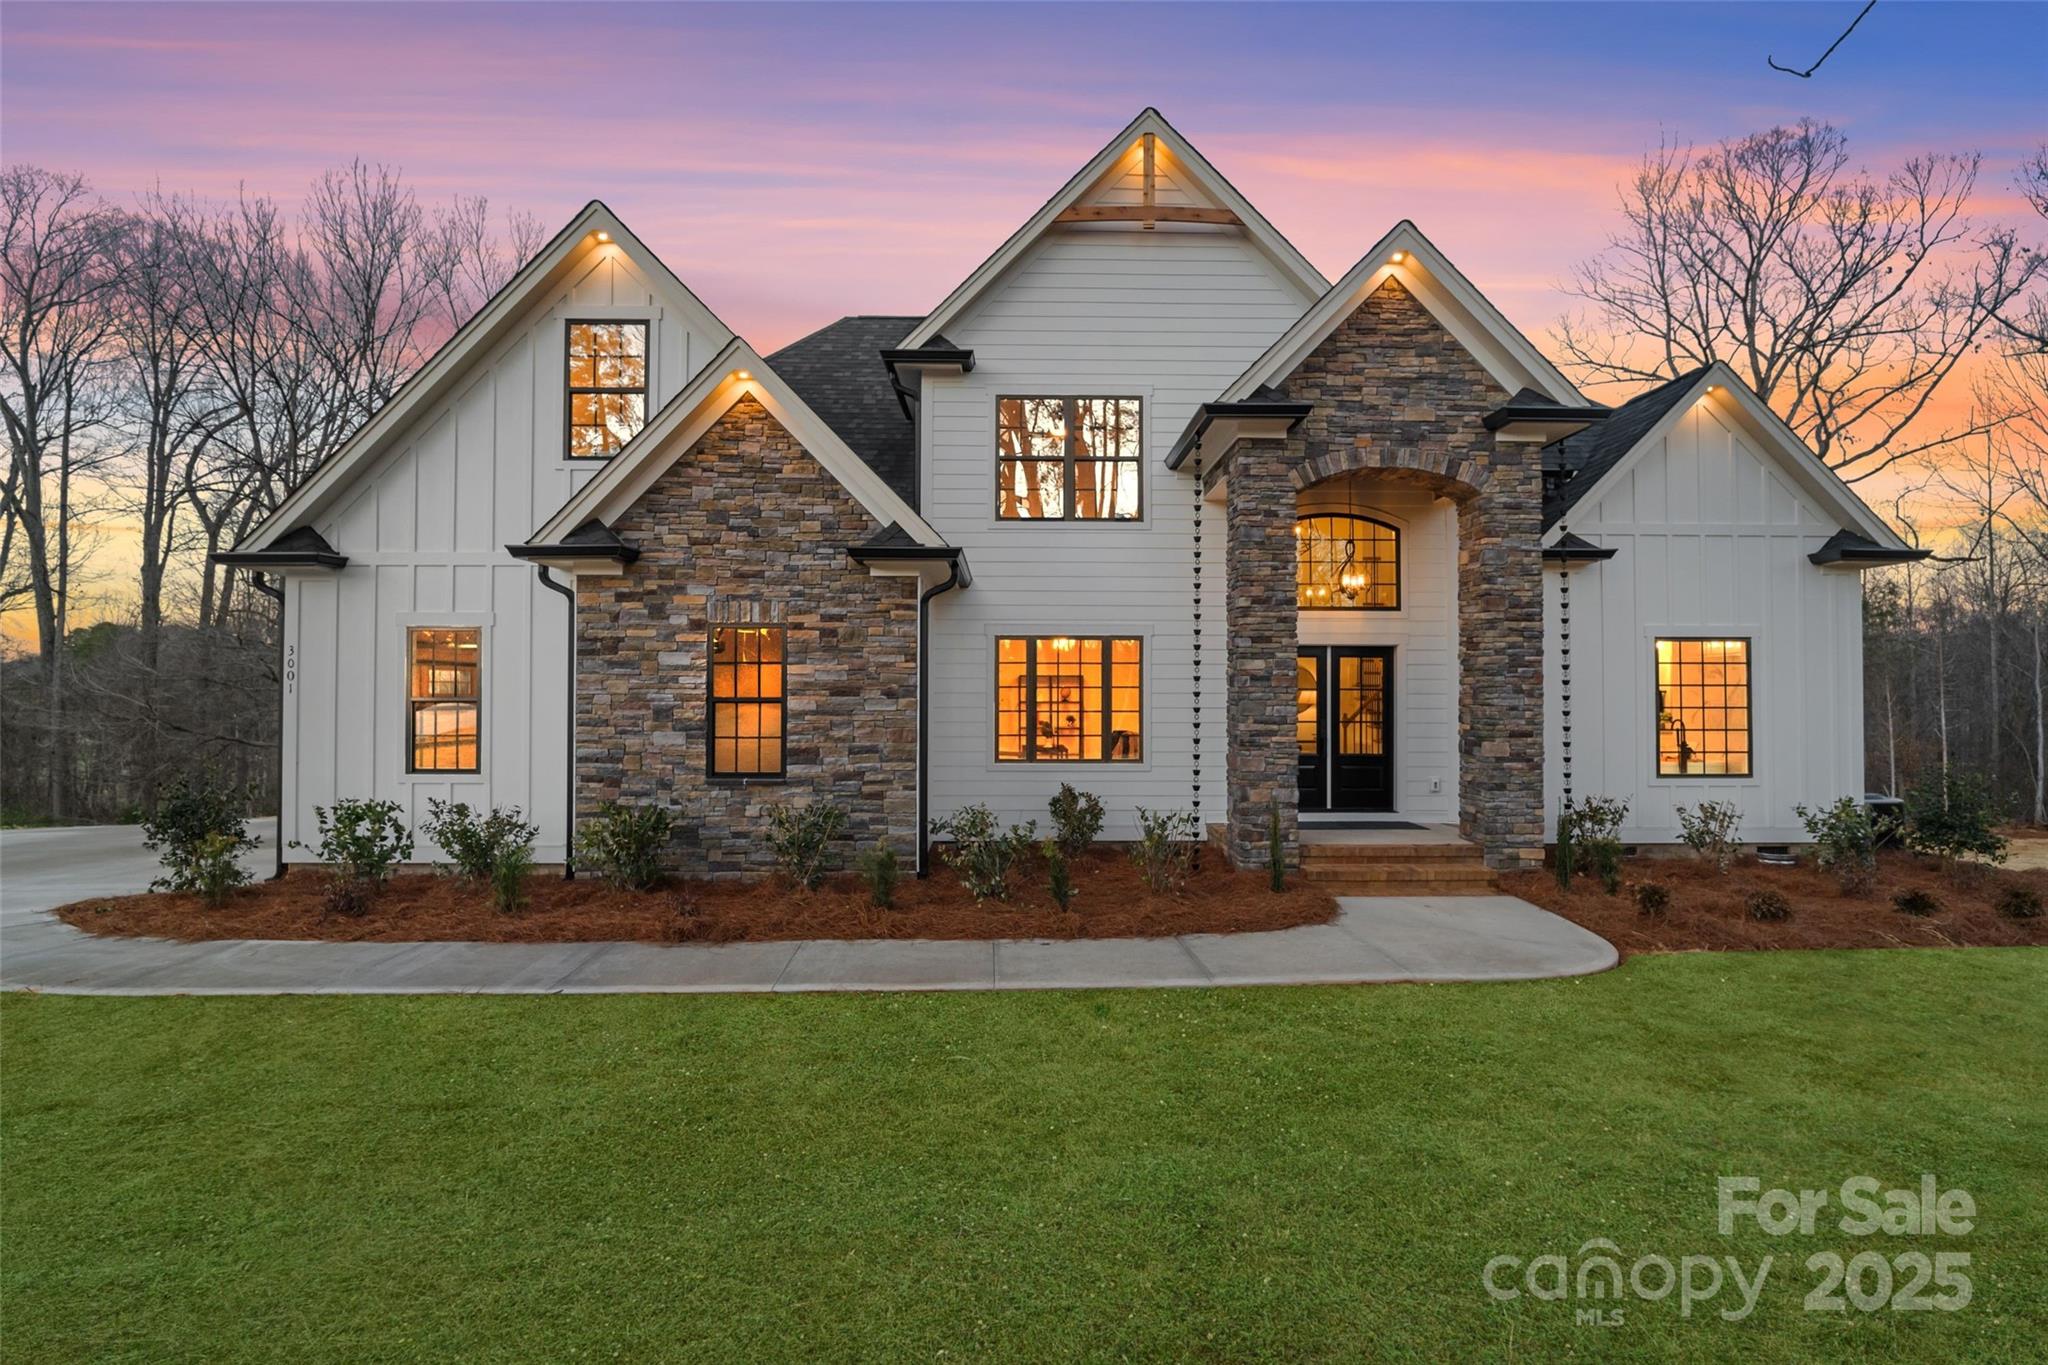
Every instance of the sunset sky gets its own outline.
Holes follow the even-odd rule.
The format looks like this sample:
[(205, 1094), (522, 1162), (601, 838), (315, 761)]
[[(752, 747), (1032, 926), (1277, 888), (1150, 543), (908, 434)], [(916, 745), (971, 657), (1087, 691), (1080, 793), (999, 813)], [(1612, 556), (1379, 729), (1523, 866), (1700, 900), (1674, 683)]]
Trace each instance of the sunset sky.
[(0, 12), (0, 149), (6, 160), (79, 171), (117, 199), (150, 184), (227, 196), (240, 184), (295, 205), (316, 173), (355, 156), (399, 166), (424, 199), (461, 191), (534, 212), (551, 231), (590, 198), (603, 198), (729, 323), (765, 351), (846, 312), (919, 312), (940, 299), (1141, 106), (1156, 105), (1332, 278), (1397, 219), (1412, 218), (1537, 342), (1566, 302), (1556, 284), (1614, 222), (1614, 184), (1659, 137), (1702, 143), (1810, 115), (1844, 126), (1859, 159), (1878, 172), (1919, 151), (1983, 152), (1983, 212), (2021, 220), (2011, 169), (2048, 130), (2048, 5), (1881, 3), (1811, 81), (1771, 72), (1765, 54), (1803, 67), (1856, 15), (1856, 2), (1793, 5), (1145, 6), (47, 5), (10, 0)]

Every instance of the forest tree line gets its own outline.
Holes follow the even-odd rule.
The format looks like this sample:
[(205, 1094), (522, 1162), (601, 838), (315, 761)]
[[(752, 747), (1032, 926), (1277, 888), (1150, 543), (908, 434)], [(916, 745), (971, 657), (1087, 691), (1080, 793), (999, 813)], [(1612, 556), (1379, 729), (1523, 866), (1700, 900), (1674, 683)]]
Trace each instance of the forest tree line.
[[(493, 215), (481, 197), (424, 206), (395, 170), (359, 163), (320, 175), (294, 213), (259, 195), (218, 203), (156, 188), (118, 204), (75, 175), (24, 165), (0, 172), (0, 389), (10, 456), (0, 502), (0, 608), (33, 616), (33, 639), (0, 662), (0, 809), (11, 821), (133, 819), (172, 776), (210, 765), (253, 788), (257, 809), (274, 809), (278, 690), (275, 604), (248, 572), (213, 565), (317, 468), (538, 248), (544, 235), (531, 216)], [(1552, 329), (1550, 351), (1593, 398), (1613, 401), (1714, 359), (1726, 361), (1852, 484), (1882, 472), (1913, 492), (1878, 509), (1938, 554), (1920, 567), (1868, 576), (1867, 700), (1870, 786), (1895, 792), (1943, 762), (1982, 770), (2014, 816), (2042, 820), (2048, 785), (2042, 670), (2048, 622), (2048, 276), (2048, 148), (2010, 173), (2034, 215), (2021, 225), (1983, 221), (1980, 156), (1929, 154), (1875, 176), (1855, 168), (1840, 130), (1807, 122), (1699, 148), (1660, 146), (1619, 189), (1619, 228), (1566, 282), (1585, 306)], [(113, 527), (139, 541), (139, 557), (107, 554)]]

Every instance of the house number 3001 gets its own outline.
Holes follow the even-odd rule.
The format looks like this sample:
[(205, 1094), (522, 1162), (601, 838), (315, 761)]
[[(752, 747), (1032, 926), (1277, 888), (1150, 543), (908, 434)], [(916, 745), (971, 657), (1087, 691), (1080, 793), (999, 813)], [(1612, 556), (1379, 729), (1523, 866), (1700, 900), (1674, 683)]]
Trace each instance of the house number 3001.
[(295, 692), (296, 670), (296, 644), (287, 644), (285, 649), (284, 668), (285, 691), (288, 695)]

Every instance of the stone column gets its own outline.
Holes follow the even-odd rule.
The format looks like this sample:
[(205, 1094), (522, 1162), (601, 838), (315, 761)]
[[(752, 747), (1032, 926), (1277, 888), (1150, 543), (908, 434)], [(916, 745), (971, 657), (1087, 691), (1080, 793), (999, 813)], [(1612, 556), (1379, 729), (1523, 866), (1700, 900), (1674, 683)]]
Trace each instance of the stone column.
[(1498, 441), (1484, 488), (1461, 506), (1459, 515), (1460, 795), (1462, 833), (1483, 847), (1489, 866), (1510, 870), (1540, 864), (1543, 852), (1543, 583), (1540, 548), (1541, 478), (1535, 446)]
[(1277, 800), (1290, 865), (1297, 863), (1297, 757), (1295, 735), (1297, 632), (1295, 522), (1296, 496), (1284, 444), (1276, 441), (1242, 441), (1229, 465), (1226, 511), (1228, 852), (1236, 866), (1264, 866), (1267, 855), (1269, 810)]

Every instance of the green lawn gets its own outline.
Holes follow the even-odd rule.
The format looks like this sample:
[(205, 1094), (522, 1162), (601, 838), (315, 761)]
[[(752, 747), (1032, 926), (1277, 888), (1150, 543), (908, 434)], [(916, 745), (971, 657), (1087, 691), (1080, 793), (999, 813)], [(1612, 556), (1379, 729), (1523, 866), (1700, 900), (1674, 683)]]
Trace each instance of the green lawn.
[[(1510, 986), (765, 998), (8, 999), (1, 1003), (0, 1320), (8, 1359), (800, 1358), (1287, 1358), (1826, 1357), (2023, 1358), (2048, 1332), (2048, 952), (2023, 949), (1654, 956), (1587, 980)], [(1844, 1236), (1827, 1217), (1813, 1237), (1717, 1234), (1715, 1176), (1830, 1189), (1858, 1173), (1912, 1186), (1925, 1169), (1976, 1197), (1976, 1230), (1922, 1249), (1968, 1250), (1976, 1300), (1961, 1312), (1802, 1312), (1815, 1250), (1905, 1252), (1914, 1240)], [(1755, 1314), (1736, 1324), (1676, 1301), (1628, 1302), (1621, 1327), (1574, 1326), (1572, 1301), (1493, 1303), (1480, 1283), (1489, 1256), (1565, 1253), (1603, 1235), (1623, 1254), (1777, 1256)]]

